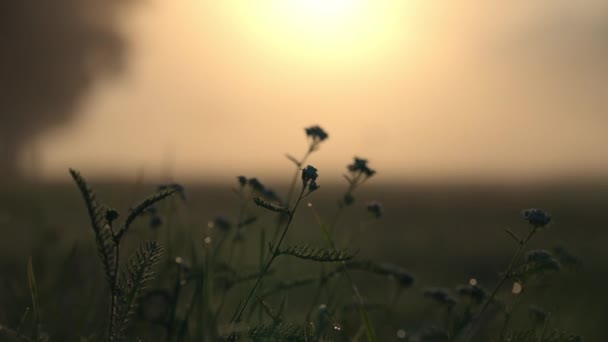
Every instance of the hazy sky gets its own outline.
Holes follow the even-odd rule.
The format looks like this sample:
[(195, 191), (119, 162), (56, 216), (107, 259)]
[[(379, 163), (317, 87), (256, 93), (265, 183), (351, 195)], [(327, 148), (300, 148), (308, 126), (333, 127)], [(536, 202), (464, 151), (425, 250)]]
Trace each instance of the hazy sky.
[(170, 167), (176, 178), (213, 177), (229, 180), (238, 174), (267, 176), (291, 170), (284, 153), (300, 155), (307, 149), (303, 127), (319, 123), (331, 136), (312, 160), (326, 179), (337, 178), (353, 155), (368, 157), (384, 179), (499, 177), (512, 179), (569, 176), (608, 175), (608, 1), (583, 0), (492, 1), (482, 0), (442, 1), (418, 0), (289, 0), (261, 1), (149, 0), (124, 14), (122, 23), (129, 50), (123, 74), (98, 82), (83, 101), (76, 120), (41, 137), (34, 143), (41, 158), (40, 166), (47, 177), (65, 177), (67, 166), (80, 168), (89, 175), (117, 174), (133, 178), (141, 168), (147, 177), (156, 177)]

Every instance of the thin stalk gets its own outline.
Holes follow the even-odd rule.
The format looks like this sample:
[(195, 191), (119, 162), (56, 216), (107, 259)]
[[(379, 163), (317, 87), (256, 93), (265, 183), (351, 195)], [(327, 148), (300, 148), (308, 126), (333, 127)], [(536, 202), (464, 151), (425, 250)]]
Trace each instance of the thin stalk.
[(239, 322), (249, 302), (255, 293), (256, 289), (257, 289), (266, 273), (268, 272), (274, 261), (278, 256), (278, 252), (281, 245), (287, 233), (295, 215), (295, 213), (304, 194), (306, 187), (304, 183), (300, 195), (293, 208), (290, 212), (288, 221), (275, 247), (273, 252), (267, 262), (263, 270), (257, 278), (256, 282), (250, 291), (245, 301), (238, 311), (238, 313), (233, 320), (233, 322)]
[(499, 340), (500, 342), (504, 342), (506, 338), (506, 334), (512, 315), (512, 313), (515, 308), (521, 299), (524, 291), (522, 290), (517, 296), (510, 308), (507, 307), (505, 314), (505, 320), (502, 328), (500, 333)]
[(115, 240), (115, 255), (114, 274), (111, 280), (111, 286), (110, 290), (111, 294), (110, 309), (109, 313), (108, 338), (109, 342), (114, 340), (114, 324), (117, 299), (118, 275), (118, 269), (120, 253), (120, 246), (119, 241)]
[[(537, 228), (532, 228), (528, 234), (523, 240), (519, 240), (519, 245), (510, 262), (508, 265), (506, 270), (496, 286), (495, 286), (493, 290), (476, 316), (472, 324), (474, 324), (481, 316), (489, 306), (492, 301), (493, 301), (499, 290), (510, 276), (513, 269), (515, 265), (520, 258), (527, 244), (531, 239), (537, 231)], [(469, 336), (464, 340), (467, 341), (472, 337), (471, 334), (466, 334)], [(469, 333), (471, 330), (469, 328)]]

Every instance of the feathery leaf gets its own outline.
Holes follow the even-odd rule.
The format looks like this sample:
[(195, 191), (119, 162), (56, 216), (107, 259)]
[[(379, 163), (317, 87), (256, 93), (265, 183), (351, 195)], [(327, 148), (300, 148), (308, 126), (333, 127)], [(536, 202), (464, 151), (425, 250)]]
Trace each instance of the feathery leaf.
[(110, 287), (112, 287), (111, 281), (114, 277), (116, 273), (115, 264), (115, 257), (114, 248), (115, 250), (114, 238), (112, 230), (106, 219), (106, 214), (107, 210), (105, 206), (98, 204), (95, 193), (89, 186), (87, 182), (77, 170), (69, 169), (70, 173), (80, 191), (86, 206), (87, 210), (95, 236), (99, 256), (103, 265), (105, 274), (107, 279), (110, 283)]
[[(321, 248), (316, 248), (309, 245), (293, 245), (290, 246), (279, 248), (273, 251), (278, 255), (290, 255), (302, 259), (320, 262), (339, 262), (351, 260), (358, 253), (344, 250)], [(273, 250), (272, 245), (270, 250)]]
[(152, 268), (161, 258), (163, 250), (161, 246), (155, 241), (149, 241), (139, 247), (129, 260), (125, 270), (120, 274), (118, 290), (119, 291), (116, 320), (116, 331), (119, 335), (123, 333), (136, 309), (138, 300), (145, 288), (147, 282), (153, 278), (154, 274)]
[(145, 212), (149, 208), (158, 202), (176, 193), (176, 189), (172, 188), (165, 188), (154, 193), (150, 195), (136, 205), (130, 210), (126, 219), (124, 223), (119, 231), (116, 235), (119, 240), (125, 232), (128, 230), (133, 221)]
[(291, 212), (286, 208), (277, 206), (273, 204), (266, 201), (259, 197), (253, 198), (256, 205), (274, 212), (288, 214)]

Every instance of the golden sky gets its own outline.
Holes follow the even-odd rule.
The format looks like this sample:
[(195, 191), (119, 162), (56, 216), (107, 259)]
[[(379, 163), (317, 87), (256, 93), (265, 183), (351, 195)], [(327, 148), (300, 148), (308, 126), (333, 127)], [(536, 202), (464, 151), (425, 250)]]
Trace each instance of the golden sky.
[(45, 177), (64, 178), (67, 167), (77, 167), (87, 174), (133, 177), (141, 170), (150, 178), (161, 176), (169, 168), (176, 179), (207, 177), (229, 181), (239, 173), (269, 177), (292, 169), (283, 154), (303, 155), (307, 146), (303, 128), (318, 123), (331, 135), (311, 161), (326, 179), (337, 178), (354, 155), (368, 158), (384, 180), (490, 178), (519, 179), (608, 175), (608, 2), (597, 0), (486, 1), (378, 0), (273, 0), (261, 1), (149, 0), (124, 14), (123, 30), (130, 45), (125, 73), (98, 83), (78, 108), (81, 113), (72, 123), (47, 133), (35, 142)]

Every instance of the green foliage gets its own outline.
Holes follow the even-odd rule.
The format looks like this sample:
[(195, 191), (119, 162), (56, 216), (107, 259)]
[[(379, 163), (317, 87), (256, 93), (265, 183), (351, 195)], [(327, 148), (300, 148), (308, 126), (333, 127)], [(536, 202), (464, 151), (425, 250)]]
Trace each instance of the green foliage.
[(103, 266), (106, 277), (111, 284), (116, 275), (116, 265), (115, 246), (112, 229), (106, 218), (106, 213), (108, 209), (103, 205), (98, 203), (96, 195), (85, 180), (77, 170), (70, 169), (70, 173), (80, 191), (86, 206), (88, 214), (94, 233), (99, 256)]
[(582, 342), (583, 338), (577, 335), (563, 331), (558, 330), (554, 330), (541, 336), (537, 330), (523, 330), (521, 331), (517, 331), (512, 333), (507, 337), (506, 342)]
[(278, 255), (289, 255), (301, 259), (319, 262), (337, 262), (348, 261), (354, 258), (358, 254), (347, 250), (330, 249), (313, 247), (307, 244), (301, 245), (293, 245), (274, 249), (270, 244), (270, 250)]
[(118, 336), (123, 334), (137, 307), (138, 301), (146, 287), (146, 284), (154, 277), (153, 267), (160, 259), (162, 255), (163, 249), (157, 242), (149, 241), (142, 245), (138, 249), (128, 261), (126, 268), (119, 277), (117, 310), (115, 326), (115, 331)]
[(288, 323), (281, 323), (277, 324), (265, 324), (253, 327), (248, 332), (248, 337), (255, 341), (275, 341), (304, 342), (308, 340), (306, 327), (304, 327)]
[(289, 209), (283, 207), (277, 206), (271, 203), (266, 201), (260, 197), (256, 197), (255, 199), (254, 197), (254, 203), (258, 206), (274, 212), (285, 214), (289, 214), (290, 213)]
[(172, 188), (166, 188), (158, 191), (150, 195), (143, 200), (137, 204), (130, 210), (128, 215), (123, 225), (116, 235), (118, 239), (128, 230), (135, 219), (141, 216), (148, 209), (157, 203), (170, 196), (176, 193), (176, 189)]
[(28, 260), (27, 269), (28, 281), (32, 303), (34, 314), (34, 326), (33, 331), (34, 341), (40, 341), (40, 315), (38, 287), (35, 276), (31, 256)]

